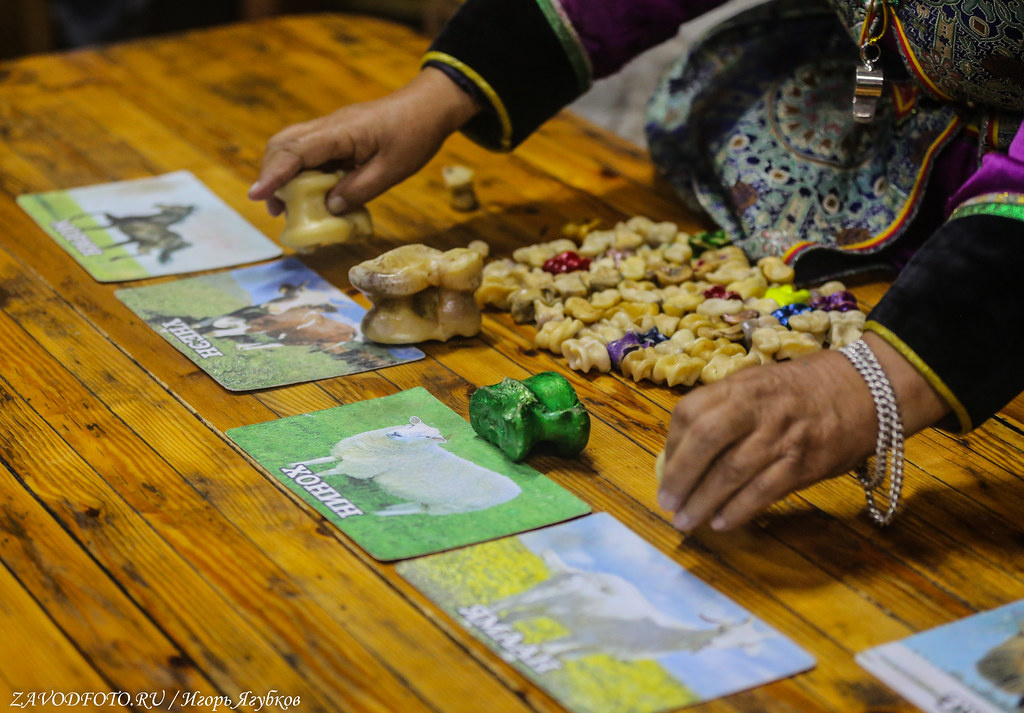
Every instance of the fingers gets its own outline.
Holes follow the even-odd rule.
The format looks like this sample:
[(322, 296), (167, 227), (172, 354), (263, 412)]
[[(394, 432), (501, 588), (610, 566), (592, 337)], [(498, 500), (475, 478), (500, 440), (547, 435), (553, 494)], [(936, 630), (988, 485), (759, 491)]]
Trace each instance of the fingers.
[(689, 532), (706, 523), (714, 530), (727, 530), (747, 522), (758, 513), (797, 488), (799, 465), (784, 457), (780, 458), (776, 454), (766, 455), (761, 447), (752, 444), (743, 449), (746, 453), (733, 458), (731, 452), (710, 469), (683, 507), (672, 517), (673, 526), (682, 531)]
[(728, 387), (724, 383), (708, 386), (702, 391), (692, 393), (679, 401), (673, 412), (665, 449), (665, 462), (658, 497), (659, 506), (675, 514), (688, 499), (719, 456), (750, 431), (749, 412), (741, 409), (723, 408), (723, 404), (730, 404)]
[(727, 530), (747, 522), (758, 513), (799, 487), (803, 472), (799, 464), (757, 442), (757, 438), (750, 438), (719, 453), (719, 457), (710, 464), (704, 472), (684, 475), (689, 479), (684, 487), (688, 489), (677, 509), (667, 508), (672, 514), (672, 524), (678, 531), (689, 532), (708, 523), (713, 530)]
[(355, 145), (351, 138), (337, 125), (334, 115), (289, 127), (269, 139), (257, 179), (248, 192), (249, 199), (266, 201), (272, 214), (283, 206), (274, 196), (276, 192), (302, 170), (318, 168), (332, 161), (355, 162)]
[(266, 203), (267, 209), (270, 215), (275, 217), (285, 212), (285, 203), (275, 196), (272, 196), (266, 199)]
[(671, 478), (663, 486), (663, 494), (669, 487), (678, 501), (674, 508), (666, 508), (673, 512), (672, 525), (682, 531), (688, 532), (703, 524), (711, 522), (714, 529), (722, 529), (728, 522), (740, 520), (772, 502), (770, 498), (774, 488), (766, 492), (761, 477), (774, 467), (779, 455), (770, 443), (766, 443), (750, 419), (743, 417), (724, 422), (717, 418), (715, 427), (718, 432), (713, 435), (694, 426), (689, 430), (695, 440), (690, 441), (684, 436), (673, 453), (675, 457), (670, 465)]
[(396, 126), (402, 116), (374, 107), (359, 106), (340, 110), (333, 115), (284, 130), (269, 141), (259, 177), (248, 193), (251, 200), (266, 200), (268, 211), (273, 215), (279, 214), (284, 206), (273, 195), (302, 170), (332, 167), (348, 171), (326, 195), (327, 208), (335, 215), (364, 204), (380, 195), (424, 166), (440, 147), (445, 136), (427, 131), (413, 131)]
[(709, 522), (712, 530), (725, 531), (749, 522), (752, 518), (772, 504), (797, 489), (794, 475), (799, 465), (786, 458), (775, 462), (753, 476), (743, 487), (739, 489), (727, 500), (716, 509)]
[(368, 162), (345, 174), (327, 195), (327, 207), (332, 213), (339, 214), (353, 207), (362, 205), (377, 197), (408, 176), (398, 171), (395, 163), (387, 161), (385, 156), (378, 155)]
[(850, 390), (863, 384), (848, 383), (844, 357), (831, 354), (805, 358), (798, 363), (760, 367), (741, 372), (684, 397), (674, 409), (666, 443), (658, 503), (672, 515), (672, 524), (686, 533), (704, 524), (721, 531), (742, 524), (783, 496), (815, 482), (846, 472), (871, 451), (873, 407), (870, 398), (852, 398)]
[(327, 195), (328, 210), (339, 213), (371, 200), (424, 166), (439, 149), (444, 140), (480, 110), (473, 99), (442, 72), (428, 67), (415, 76), (407, 85), (384, 97), (343, 107), (328, 115), (284, 129), (269, 140), (258, 177), (248, 194), (251, 199), (265, 201), (272, 215), (279, 214), (284, 206), (273, 197), (276, 192), (302, 170), (320, 168), (328, 164), (351, 171)]

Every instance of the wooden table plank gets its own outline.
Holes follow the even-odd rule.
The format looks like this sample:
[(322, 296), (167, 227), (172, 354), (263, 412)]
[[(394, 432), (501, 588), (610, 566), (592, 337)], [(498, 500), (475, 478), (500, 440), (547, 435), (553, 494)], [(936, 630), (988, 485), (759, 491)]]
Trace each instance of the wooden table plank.
[[(111, 384), (125, 393), (103, 403), (90, 403), (92, 395), (61, 374), (58, 365), (38, 354), (35, 360), (17, 364), (22, 375), (37, 367), (39, 380), (61, 389), (32, 391), (30, 379), (22, 379), (22, 391), (33, 403), (8, 398), (5, 419), (14, 439), (6, 455), (8, 466), (17, 470), (33, 493), (145, 609), (160, 613), (154, 617), (198, 664), (211, 672), (221, 692), (234, 696), (251, 688), (253, 681), (276, 680), (286, 690), (301, 691), (310, 709), (331, 711), (330, 700), (343, 693), (365, 700), (362, 710), (393, 711), (395, 705), (418, 709), (397, 684), (364, 667), (359, 646), (346, 638), (344, 630), (315, 622), (318, 609), (294, 604), (285, 585), (288, 576), (260, 571), (261, 554), (232, 541), (233, 529), (217, 525), (217, 512), (196, 502), (204, 468), (194, 472), (189, 486), (130, 433), (119, 439), (119, 424), (104, 413), (115, 401), (129, 407), (143, 403), (138, 386), (116, 372), (116, 359), (109, 355), (114, 370), (100, 370), (93, 385)], [(261, 653), (270, 649), (286, 660), (295, 651), (317, 652), (292, 671)], [(346, 645), (340, 649), (326, 648), (303, 631), (323, 631)], [(75, 365), (77, 379), (88, 378), (83, 360), (71, 352), (64, 363)], [(59, 337), (60, 324), (48, 320), (34, 336)], [(56, 311), (52, 302), (46, 314), (18, 314), (23, 321), (32, 316), (48, 318)], [(253, 598), (254, 592), (275, 591), (282, 596)], [(10, 314), (16, 301), (9, 292), (5, 311)], [(38, 475), (56, 471), (63, 476), (57, 480)], [(92, 449), (90, 440), (103, 441)], [(65, 404), (55, 403), (55, 392)], [(225, 659), (224, 650), (236, 652)], [(89, 422), (75, 422), (84, 415)]]
[[(42, 632), (34, 642), (19, 645), (13, 624), (0, 626), (8, 651), (27, 651), (29, 657), (14, 656), (12, 662), (31, 671), (54, 671), (60, 679), (37, 680), (38, 672), (29, 677), (5, 665), (9, 680), (27, 689), (99, 690), (94, 679), (98, 674), (108, 681), (116, 681), (128, 691), (148, 691), (156, 687), (167, 689), (210, 690), (212, 686), (156, 624), (110, 578), (110, 574), (82, 549), (82, 544), (58, 524), (30, 490), (12, 482), (0, 492), (0, 560), (21, 583), (59, 630), (65, 632), (79, 654), (100, 671), (78, 683), (63, 676), (81, 667), (73, 662), (41, 668), (33, 658), (38, 648), (60, 650), (62, 644), (41, 645)], [(18, 434), (5, 415), (0, 415), (6, 434)], [(14, 401), (9, 382), (0, 383), (5, 398)], [(15, 481), (16, 476), (9, 470), (3, 470), (5, 480)], [(99, 516), (87, 508), (80, 519)], [(0, 586), (6, 593), (12, 587)]]
[[(334, 576), (334, 587), (350, 553), (340, 551), (335, 538), (324, 539), (315, 520), (287, 521), (295, 506), (279, 487), (271, 487), (259, 474), (249, 483), (233, 483), (237, 457), (219, 435), (195, 428), (198, 422), (159, 385), (138, 375), (101, 335), (91, 336), (85, 327), (66, 327), (53, 318), (62, 311), (59, 298), (28, 293), (34, 286), (23, 286), (21, 292), (10, 289), (16, 280), (0, 257), (0, 277), (9, 290), (4, 310), (48, 350), (20, 361), (21, 390), (67, 440), (69, 461), (76, 456), (104, 464), (103, 483), (81, 511), (109, 514), (125, 507), (114, 500), (120, 492), (130, 509), (104, 523), (123, 530), (135, 514), (149, 520), (165, 541), (146, 545), (161, 552), (168, 545), (203, 572), (213, 589), (230, 598), (231, 608), (209, 599), (198, 607), (242, 631), (245, 627), (226, 613), (244, 610), (279, 630), (261, 632), (286, 654), (302, 649), (311, 663), (339, 673), (329, 676), (339, 688), (327, 687), (324, 702), (342, 693), (384, 699), (379, 708), (368, 704), (366, 710), (418, 710), (416, 699), (396, 697), (404, 688), (399, 679), (383, 680), (362, 665), (367, 658), (387, 662), (411, 646), (428, 651), (431, 633), (442, 647), (448, 644), (432, 631), (414, 632), (410, 626), (395, 630), (381, 618), (391, 601), (400, 610), (387, 619), (399, 620), (406, 605), (382, 588), (339, 608), (332, 586), (325, 587), (325, 576)], [(401, 635), (391, 649), (369, 654), (350, 632), (371, 627), (374, 640)], [(149, 589), (198, 591), (204, 587), (183, 571), (182, 581), (143, 585)], [(302, 563), (309, 564), (308, 583), (317, 587), (319, 596), (299, 602)], [(461, 696), (450, 696), (475, 707), (470, 691), (481, 691), (480, 682), (467, 677)], [(120, 564), (135, 582), (150, 579), (135, 559)], [(424, 677), (421, 681), (449, 688), (458, 680), (450, 669), (447, 677)], [(516, 710), (519, 702), (506, 696), (504, 708), (499, 689), (490, 692), (500, 710)], [(288, 564), (287, 571), (262, 564), (269, 550)], [(326, 649), (318, 637), (289, 641), (288, 635), (316, 631), (333, 645)], [(78, 367), (64, 378), (47, 354)], [(140, 522), (130, 541), (140, 548), (150, 535)], [(260, 681), (274, 678), (254, 665), (246, 670)], [(81, 402), (49, 404), (55, 392)], [(296, 545), (297, 531), (303, 527), (311, 537), (303, 546)], [(94, 363), (82, 356), (105, 349), (110, 352)], [(235, 644), (241, 652), (260, 648), (242, 639)], [(33, 491), (48, 501), (57, 497), (37, 485)], [(210, 654), (192, 649), (189, 656), (197, 661)], [(67, 420), (88, 412), (89, 424)], [(234, 495), (241, 489), (252, 494), (242, 503)], [(62, 339), (64, 330), (75, 329), (76, 340)], [(278, 594), (270, 599), (250, 595), (267, 591)], [(226, 690), (233, 696), (246, 689), (237, 685)], [(336, 562), (341, 572), (323, 566), (325, 562)], [(34, 451), (21, 454), (21, 459), (40, 457)], [(164, 554), (162, 570), (167, 570), (171, 555)], [(351, 584), (343, 589), (355, 595), (359, 588)], [(78, 469), (81, 479), (88, 477), (87, 468)], [(316, 550), (325, 550), (318, 559), (309, 557)], [(9, 335), (24, 346), (30, 340)], [(299, 682), (292, 680), (290, 690), (300, 690)], [(251, 476), (252, 468), (242, 468), (242, 475)], [(225, 635), (219, 627), (209, 635)], [(62, 315), (74, 323), (73, 312)]]
[[(66, 692), (79, 691), (108, 692), (107, 683), (55, 624), (10, 571), (0, 565), (0, 590), (4, 596), (0, 597), (0, 629), (4, 636), (4, 645), (7, 650), (19, 652), (17, 656), (11, 656), (0, 669), (0, 699), (12, 707), (42, 707), (38, 694), (48, 695), (55, 691)], [(110, 706), (111, 710), (127, 710), (113, 700)], [(9, 471), (0, 473), (1, 477), (14, 477)]]

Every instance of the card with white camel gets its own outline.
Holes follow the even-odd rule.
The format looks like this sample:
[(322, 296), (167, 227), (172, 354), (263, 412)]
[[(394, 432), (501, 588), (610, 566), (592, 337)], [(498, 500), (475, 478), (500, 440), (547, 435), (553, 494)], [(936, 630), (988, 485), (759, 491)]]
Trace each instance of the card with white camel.
[(442, 551), (560, 522), (590, 512), (589, 505), (526, 464), (511, 462), (500, 449), (477, 436), (467, 421), (420, 386), (396, 394), (230, 430), (226, 434), (296, 496), (305, 501), (378, 560), (390, 561)]
[(265, 260), (281, 255), (282, 250), (187, 170), (162, 175), (19, 196), (16, 202), (95, 279), (102, 282), (134, 280), (149, 277), (203, 271)]
[(1024, 599), (1014, 602), (918, 633), (901, 640), (879, 645), (856, 655), (857, 662), (926, 713), (1018, 713), (1024, 710)]
[(380, 345), (364, 340), (360, 327), (365, 308), (296, 259), (292, 257), (264, 264), (158, 284), (117, 290), (114, 294), (164, 338), (227, 389), (235, 391), (259, 389), (367, 371), (423, 358), (423, 352), (414, 347)]
[(397, 571), (487, 646), (575, 713), (650, 713), (676, 709), (757, 686), (813, 668), (814, 658), (779, 632), (676, 564), (608, 513), (598, 513), (583, 518), (464, 549), (400, 563)]

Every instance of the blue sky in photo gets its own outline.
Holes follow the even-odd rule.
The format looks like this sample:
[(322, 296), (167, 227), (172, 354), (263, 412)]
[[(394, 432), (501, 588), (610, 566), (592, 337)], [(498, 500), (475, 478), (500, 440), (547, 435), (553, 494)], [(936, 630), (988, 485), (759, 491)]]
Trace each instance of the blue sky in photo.
[(632, 583), (660, 612), (694, 628), (708, 629), (713, 626), (703, 616), (715, 621), (742, 622), (749, 617), (755, 620), (755, 631), (771, 634), (749, 652), (742, 649), (707, 649), (694, 653), (682, 652), (657, 659), (665, 668), (704, 699), (714, 698), (756, 686), (812, 667), (816, 661), (809, 654), (721, 593), (688, 572), (607, 513), (600, 513), (571, 522), (520, 535), (521, 542), (537, 555), (552, 549), (568, 566), (618, 575)]

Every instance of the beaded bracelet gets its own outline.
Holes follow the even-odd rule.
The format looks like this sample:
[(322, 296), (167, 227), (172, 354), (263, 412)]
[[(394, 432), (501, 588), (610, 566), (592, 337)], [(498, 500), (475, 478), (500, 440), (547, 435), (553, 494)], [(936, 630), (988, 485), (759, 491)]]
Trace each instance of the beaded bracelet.
[[(901, 493), (903, 481), (904, 449), (904, 430), (898, 404), (891, 383), (869, 346), (861, 339), (839, 349), (842, 354), (848, 358), (867, 383), (876, 407), (878, 422), (878, 432), (873, 475), (869, 474), (868, 461), (857, 467), (854, 472), (865, 491), (869, 515), (879, 525), (887, 525), (895, 514)], [(884, 512), (875, 504), (875, 491), (889, 475), (888, 507)]]

